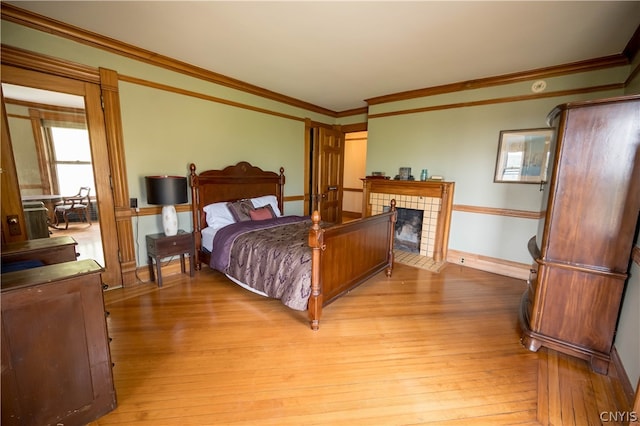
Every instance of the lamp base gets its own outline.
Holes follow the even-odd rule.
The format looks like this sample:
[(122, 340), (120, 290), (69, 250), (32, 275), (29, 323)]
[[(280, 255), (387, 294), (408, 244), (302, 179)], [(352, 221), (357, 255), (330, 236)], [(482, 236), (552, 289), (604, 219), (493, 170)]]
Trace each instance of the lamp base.
[(165, 235), (169, 236), (173, 236), (177, 234), (178, 228), (178, 223), (177, 214), (174, 205), (165, 205), (162, 209), (162, 222), (163, 228)]

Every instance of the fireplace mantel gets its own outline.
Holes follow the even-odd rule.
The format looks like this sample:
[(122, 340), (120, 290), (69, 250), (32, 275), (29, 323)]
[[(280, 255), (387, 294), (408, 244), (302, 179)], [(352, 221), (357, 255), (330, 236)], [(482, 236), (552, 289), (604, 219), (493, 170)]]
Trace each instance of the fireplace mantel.
[(363, 204), (362, 208), (363, 216), (370, 216), (374, 214), (371, 201), (371, 194), (388, 194), (396, 198), (397, 205), (401, 208), (404, 197), (435, 198), (440, 199), (440, 210), (438, 214), (433, 246), (433, 259), (438, 262), (446, 259), (448, 247), (448, 243), (455, 182), (433, 181), (411, 181), (395, 180), (376, 178), (366, 178), (361, 181), (363, 181)]

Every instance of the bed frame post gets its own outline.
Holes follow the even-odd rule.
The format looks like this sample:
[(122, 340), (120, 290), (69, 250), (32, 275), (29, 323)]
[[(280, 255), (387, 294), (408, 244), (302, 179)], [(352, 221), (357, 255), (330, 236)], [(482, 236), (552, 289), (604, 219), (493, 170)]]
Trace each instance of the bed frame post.
[(284, 168), (280, 166), (279, 175), (279, 179), (277, 192), (277, 196), (278, 206), (280, 210), (281, 214), (285, 215), (284, 214), (284, 200), (283, 202), (284, 194), (284, 189), (285, 181)]
[[(197, 188), (198, 186), (198, 177), (196, 173), (196, 167), (194, 163), (191, 163), (189, 167), (190, 171), (191, 201), (192, 205), (191, 212), (192, 210), (193, 233), (195, 247), (197, 248), (201, 247), (201, 231), (199, 213), (200, 209), (198, 204), (199, 202), (199, 196)], [(199, 250), (196, 248), (194, 256), (195, 270), (201, 270)]]
[(392, 199), (390, 205), (391, 210), (393, 214), (390, 218), (391, 224), (390, 228), (389, 245), (389, 263), (385, 271), (387, 277), (391, 277), (392, 273), (393, 266), (394, 260), (394, 254), (393, 247), (394, 249), (395, 228), (395, 224), (397, 220), (396, 204), (396, 200)]
[(319, 321), (322, 311), (323, 299), (321, 277), (321, 260), (322, 252), (325, 248), (324, 241), (324, 230), (320, 228), (320, 215), (318, 211), (314, 211), (312, 215), (312, 226), (309, 232), (309, 236), (308, 243), (312, 250), (311, 292), (308, 304), (308, 311), (311, 329), (317, 331), (319, 327)]

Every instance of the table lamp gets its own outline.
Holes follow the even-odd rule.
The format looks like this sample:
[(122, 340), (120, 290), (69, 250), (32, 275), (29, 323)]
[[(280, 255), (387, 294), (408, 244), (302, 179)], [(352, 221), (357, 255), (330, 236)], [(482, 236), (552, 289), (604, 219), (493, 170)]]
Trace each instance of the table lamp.
[(174, 176), (146, 176), (147, 203), (151, 205), (162, 205), (162, 222), (165, 235), (170, 236), (176, 235), (178, 230), (178, 223), (177, 214), (175, 208), (175, 204), (183, 204), (187, 202), (187, 181), (186, 177)]

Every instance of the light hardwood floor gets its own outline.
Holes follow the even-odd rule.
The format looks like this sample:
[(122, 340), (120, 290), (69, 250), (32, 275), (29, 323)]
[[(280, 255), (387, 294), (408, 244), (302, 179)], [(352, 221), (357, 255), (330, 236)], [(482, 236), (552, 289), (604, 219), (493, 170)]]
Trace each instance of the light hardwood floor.
[(161, 290), (152, 283), (143, 283), (105, 292), (114, 376), (119, 408), (92, 424), (99, 425), (343, 425), (534, 425), (538, 424), (579, 425), (601, 424), (599, 412), (629, 409), (615, 400), (621, 389), (616, 379), (591, 373), (584, 362), (552, 352), (531, 353), (520, 346), (517, 328), (517, 310), (524, 282), (451, 264), (438, 274), (397, 264), (391, 279), (380, 274), (324, 309), (319, 332), (309, 330), (305, 312), (294, 311), (274, 300), (265, 299), (237, 287), (218, 273), (205, 268), (193, 278), (181, 274), (167, 275)]
[(104, 257), (101, 238), (101, 231), (99, 222), (95, 221), (90, 224), (82, 222), (70, 222), (68, 229), (50, 229), (50, 237), (65, 236), (69, 236), (75, 239), (78, 244), (76, 250), (78, 254), (78, 259), (95, 259), (99, 264), (104, 265)]

